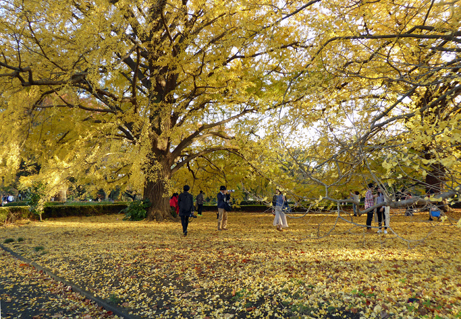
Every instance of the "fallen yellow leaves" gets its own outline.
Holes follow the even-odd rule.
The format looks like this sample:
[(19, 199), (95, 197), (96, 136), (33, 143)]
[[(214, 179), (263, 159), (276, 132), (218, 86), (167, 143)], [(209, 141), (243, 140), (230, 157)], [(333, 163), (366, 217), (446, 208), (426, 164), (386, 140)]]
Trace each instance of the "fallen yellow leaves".
[[(290, 228), (280, 234), (272, 228), (272, 215), (235, 213), (230, 214), (229, 232), (216, 232), (216, 214), (207, 213), (190, 224), (188, 237), (183, 238), (180, 223), (125, 222), (118, 215), (82, 218), (64, 218), (18, 226), (10, 226), (2, 229), (2, 239), (24, 237), (25, 241), (7, 245), (17, 252), (54, 271), (59, 275), (138, 316), (146, 318), (178, 318), (285, 317), (300, 316), (350, 318), (355, 315), (370, 318), (384, 318), (395, 315), (416, 318), (455, 318), (461, 316), (461, 258), (459, 253), (460, 229), (447, 224), (422, 222), (426, 216), (392, 216), (391, 228), (410, 243), (393, 235), (365, 234), (363, 229), (340, 221), (328, 237), (316, 239), (318, 230), (329, 231), (335, 223), (335, 216), (313, 216), (290, 220)], [(366, 216), (354, 220), (364, 225)], [(36, 246), (44, 246), (44, 251), (34, 251)], [(2, 269), (10, 267), (3, 263)], [(423, 242), (416, 241), (425, 238)]]

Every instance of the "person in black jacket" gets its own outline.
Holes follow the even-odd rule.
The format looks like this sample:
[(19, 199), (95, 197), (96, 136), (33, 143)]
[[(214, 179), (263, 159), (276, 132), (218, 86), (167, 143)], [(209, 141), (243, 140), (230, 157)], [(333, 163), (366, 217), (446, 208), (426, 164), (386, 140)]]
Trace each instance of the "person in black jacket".
[(187, 236), (187, 230), (188, 226), (189, 218), (192, 214), (193, 204), (193, 196), (188, 192), (190, 188), (187, 184), (183, 188), (184, 192), (179, 195), (178, 200), (179, 212), (179, 216), (180, 216), (183, 229), (183, 232), (184, 236)]
[(227, 226), (228, 216), (226, 209), (226, 204), (228, 208), (228, 204), (230, 200), (230, 195), (227, 190), (225, 186), (221, 186), (220, 191), (217, 195), (218, 218), (218, 231), (225, 230), (227, 230)]

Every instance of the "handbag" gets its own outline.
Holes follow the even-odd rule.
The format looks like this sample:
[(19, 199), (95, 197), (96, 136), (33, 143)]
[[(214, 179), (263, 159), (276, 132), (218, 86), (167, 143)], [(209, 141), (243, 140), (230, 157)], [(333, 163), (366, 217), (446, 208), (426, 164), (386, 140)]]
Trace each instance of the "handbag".
[(224, 207), (225, 211), (232, 211), (232, 207), (226, 202), (224, 202)]

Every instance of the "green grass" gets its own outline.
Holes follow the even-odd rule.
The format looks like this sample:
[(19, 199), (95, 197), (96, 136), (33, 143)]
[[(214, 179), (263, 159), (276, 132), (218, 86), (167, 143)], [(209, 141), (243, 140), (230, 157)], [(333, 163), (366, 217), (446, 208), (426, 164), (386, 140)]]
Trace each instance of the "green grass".
[(109, 300), (110, 302), (114, 304), (118, 304), (121, 300), (116, 294), (112, 293), (111, 295), (110, 293)]

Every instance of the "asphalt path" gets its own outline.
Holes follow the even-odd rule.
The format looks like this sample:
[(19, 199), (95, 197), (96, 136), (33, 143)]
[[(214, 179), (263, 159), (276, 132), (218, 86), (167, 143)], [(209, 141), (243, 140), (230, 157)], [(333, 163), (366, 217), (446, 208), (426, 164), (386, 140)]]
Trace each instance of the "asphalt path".
[(33, 319), (50, 318), (82, 318), (86, 319), (95, 318), (120, 318), (103, 307), (99, 306), (96, 302), (77, 292), (70, 286), (54, 279), (42, 270), (40, 270), (28, 263), (15, 257), (8, 252), (0, 248), (0, 307), (1, 318), (29, 318)]

